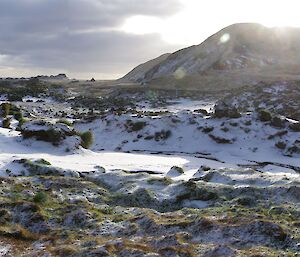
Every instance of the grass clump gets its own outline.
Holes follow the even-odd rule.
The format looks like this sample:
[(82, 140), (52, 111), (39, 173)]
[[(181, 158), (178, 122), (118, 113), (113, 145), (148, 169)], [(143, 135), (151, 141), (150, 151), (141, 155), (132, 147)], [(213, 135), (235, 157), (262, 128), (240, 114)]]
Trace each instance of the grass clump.
[(45, 203), (46, 203), (48, 199), (47, 193), (46, 195), (44, 192), (39, 192), (34, 196), (33, 201), (36, 203), (40, 203), (38, 204)]
[(55, 249), (54, 252), (57, 256), (75, 256), (73, 255), (77, 254), (77, 250), (74, 246), (70, 245), (63, 245), (65, 246), (60, 246)]
[(28, 119), (26, 119), (22, 117), (19, 119), (18, 120), (19, 124), (18, 122), (18, 129), (21, 130), (21, 128), (27, 121), (28, 123)]
[(91, 131), (85, 131), (87, 132), (79, 133), (80, 139), (81, 137), (81, 141), (80, 145), (84, 148), (86, 149), (90, 148), (93, 143), (93, 135)]
[(36, 240), (38, 239), (37, 235), (34, 234), (30, 232), (30, 231), (18, 224), (13, 224), (15, 225), (5, 226), (0, 226), (0, 235), (16, 239), (29, 240)]
[(2, 103), (1, 105), (2, 113), (2, 117), (5, 118), (9, 115), (10, 111), (11, 105), (10, 103)]

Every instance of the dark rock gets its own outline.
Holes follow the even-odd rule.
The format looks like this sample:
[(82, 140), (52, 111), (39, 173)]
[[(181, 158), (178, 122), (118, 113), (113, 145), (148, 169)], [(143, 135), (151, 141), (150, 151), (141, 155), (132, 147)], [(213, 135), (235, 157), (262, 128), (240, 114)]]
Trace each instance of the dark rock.
[(232, 140), (216, 136), (212, 134), (209, 134), (209, 137), (219, 144), (231, 144), (233, 143)]
[(230, 105), (230, 104), (223, 101), (220, 101), (222, 102), (218, 102), (215, 106), (215, 110), (214, 115), (216, 118), (225, 118), (223, 117), (232, 118), (240, 118), (241, 116), (241, 115), (237, 108), (233, 106)]
[(285, 143), (281, 141), (280, 141), (276, 143), (275, 146), (280, 149), (284, 150), (286, 147), (286, 143)]
[(284, 128), (285, 126), (286, 120), (278, 116), (274, 116), (276, 117), (273, 117), (271, 121), (271, 125), (278, 128)]
[(296, 122), (298, 123), (290, 123), (289, 128), (294, 131), (296, 132), (300, 132), (300, 122)]

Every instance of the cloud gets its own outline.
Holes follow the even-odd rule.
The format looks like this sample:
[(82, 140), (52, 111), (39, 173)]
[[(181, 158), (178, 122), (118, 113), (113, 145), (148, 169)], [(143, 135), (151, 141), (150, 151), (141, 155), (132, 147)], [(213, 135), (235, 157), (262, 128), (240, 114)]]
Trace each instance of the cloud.
[(119, 74), (127, 71), (140, 62), (170, 50), (174, 50), (176, 46), (171, 46), (161, 40), (159, 35), (152, 34), (144, 36), (133, 35), (117, 30), (127, 18), (136, 15), (147, 15), (157, 17), (167, 17), (176, 13), (181, 8), (178, 0), (126, 0), (4, 0), (0, 0), (0, 56), (6, 56), (0, 59), (0, 65), (2, 69), (7, 68), (17, 74), (19, 70), (30, 69), (33, 73), (37, 70), (64, 71), (74, 74), (96, 74)]

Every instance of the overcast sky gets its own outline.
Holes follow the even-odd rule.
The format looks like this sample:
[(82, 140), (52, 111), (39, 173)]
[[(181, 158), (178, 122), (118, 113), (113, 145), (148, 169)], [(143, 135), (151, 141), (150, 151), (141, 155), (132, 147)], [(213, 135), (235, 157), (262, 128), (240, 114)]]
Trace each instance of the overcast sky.
[(107, 79), (120, 77), (139, 64), (167, 52), (171, 52), (193, 44), (199, 44), (209, 36), (224, 27), (237, 22), (258, 22), (268, 26), (300, 26), (299, 0), (174, 0), (0, 0), (0, 77), (13, 76), (29, 76), (41, 74), (48, 74), (67, 73), (68, 77)]

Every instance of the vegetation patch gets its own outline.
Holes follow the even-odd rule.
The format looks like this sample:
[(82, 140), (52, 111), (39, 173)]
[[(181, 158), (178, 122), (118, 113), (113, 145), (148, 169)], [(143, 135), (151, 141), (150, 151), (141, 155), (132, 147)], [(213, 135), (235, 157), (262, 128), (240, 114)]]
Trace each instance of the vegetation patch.
[(135, 131), (134, 132), (142, 130), (147, 124), (147, 123), (142, 121), (134, 122), (130, 121), (132, 120), (128, 120), (126, 124), (129, 132)]
[(93, 143), (93, 135), (91, 131), (85, 131), (87, 132), (79, 133), (79, 135), (81, 139), (81, 146), (86, 149), (90, 148)]

